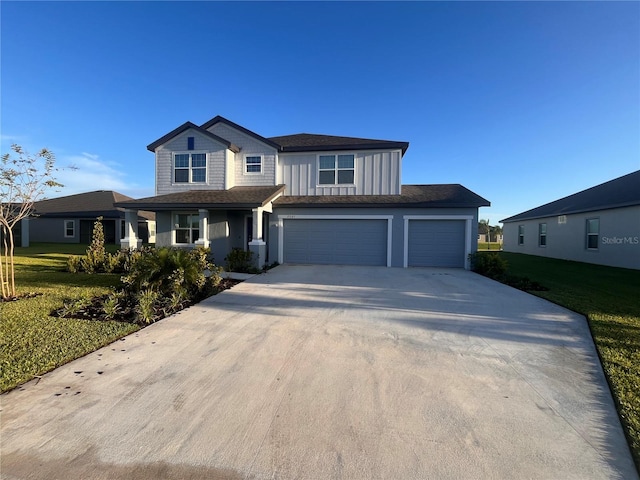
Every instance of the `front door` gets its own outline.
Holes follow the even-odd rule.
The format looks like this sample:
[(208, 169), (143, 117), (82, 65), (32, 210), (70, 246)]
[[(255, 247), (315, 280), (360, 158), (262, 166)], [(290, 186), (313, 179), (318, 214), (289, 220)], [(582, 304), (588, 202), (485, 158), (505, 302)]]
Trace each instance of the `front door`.
[(245, 219), (245, 250), (249, 252), (249, 244), (253, 239), (253, 217), (251, 216), (246, 216)]

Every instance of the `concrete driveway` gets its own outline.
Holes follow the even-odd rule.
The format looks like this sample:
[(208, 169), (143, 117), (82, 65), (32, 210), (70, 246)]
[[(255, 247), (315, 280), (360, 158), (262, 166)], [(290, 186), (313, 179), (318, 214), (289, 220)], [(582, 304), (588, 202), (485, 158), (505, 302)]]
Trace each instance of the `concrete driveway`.
[(464, 270), (348, 267), (282, 266), (56, 370), (2, 397), (1, 470), (4, 479), (481, 479), (633, 479), (637, 477), (584, 317)]

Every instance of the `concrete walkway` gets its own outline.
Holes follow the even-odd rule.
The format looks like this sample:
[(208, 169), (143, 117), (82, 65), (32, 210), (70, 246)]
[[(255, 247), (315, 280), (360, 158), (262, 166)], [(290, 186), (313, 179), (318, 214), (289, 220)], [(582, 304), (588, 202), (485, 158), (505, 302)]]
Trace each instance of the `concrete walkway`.
[(552, 304), (463, 270), (281, 266), (57, 370), (2, 397), (2, 479), (521, 479), (633, 479), (637, 476), (584, 318)]

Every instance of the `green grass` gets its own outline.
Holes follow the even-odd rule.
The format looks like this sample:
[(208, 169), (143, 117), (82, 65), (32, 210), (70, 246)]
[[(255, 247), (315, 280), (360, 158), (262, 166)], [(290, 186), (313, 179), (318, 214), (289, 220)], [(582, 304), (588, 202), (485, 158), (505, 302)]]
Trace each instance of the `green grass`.
[(484, 251), (485, 250), (489, 250), (496, 251), (501, 250), (503, 244), (494, 242), (489, 243), (487, 242), (479, 242), (478, 245), (478, 250)]
[(637, 465), (640, 466), (640, 271), (546, 258), (535, 256), (503, 252), (501, 256), (508, 262), (508, 273), (527, 277), (545, 286), (550, 290), (531, 293), (582, 314), (587, 318), (603, 367), (608, 379)]
[[(105, 293), (118, 282), (119, 276), (103, 274), (93, 275), (68, 273), (64, 270), (67, 257), (71, 254), (84, 255), (87, 246), (74, 244), (33, 244), (30, 248), (16, 248), (16, 282), (19, 294), (38, 293), (42, 295), (11, 302), (0, 302), (0, 391), (4, 392), (35, 377), (99, 348), (138, 329), (137, 325), (117, 322), (98, 322), (50, 317), (49, 313), (62, 304), (63, 299), (89, 297)], [(108, 250), (116, 251), (118, 246), (107, 246)]]

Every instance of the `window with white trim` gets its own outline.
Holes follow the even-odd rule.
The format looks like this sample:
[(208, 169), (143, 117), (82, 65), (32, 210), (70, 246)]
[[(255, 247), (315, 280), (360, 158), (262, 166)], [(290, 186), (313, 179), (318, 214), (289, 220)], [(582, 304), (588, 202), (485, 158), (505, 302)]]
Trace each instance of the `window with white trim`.
[(524, 245), (524, 225), (519, 225), (518, 228), (518, 245)]
[(195, 244), (199, 237), (199, 214), (195, 213), (175, 213), (174, 219), (175, 244)]
[(353, 184), (355, 177), (355, 156), (352, 154), (340, 154), (336, 155), (318, 155), (318, 185), (332, 185)]
[(541, 247), (545, 247), (547, 243), (547, 224), (545, 223), (540, 223), (539, 226), (539, 238), (538, 245)]
[(65, 220), (64, 223), (64, 237), (67, 238), (71, 238), (75, 237), (75, 220)]
[(207, 158), (206, 153), (176, 153), (174, 156), (174, 170), (173, 183), (206, 183)]
[(245, 156), (244, 169), (245, 174), (262, 174), (262, 156), (258, 155), (249, 155)]
[(599, 228), (599, 218), (595, 218), (591, 219), (586, 219), (586, 245), (587, 249), (592, 250), (596, 250), (600, 247), (598, 246)]

